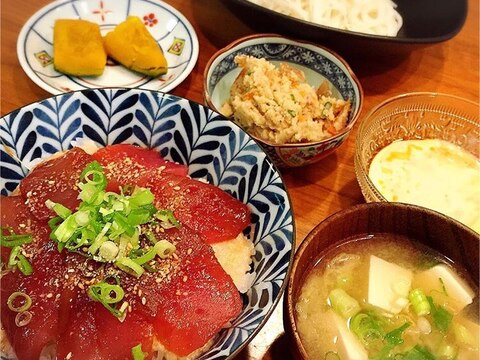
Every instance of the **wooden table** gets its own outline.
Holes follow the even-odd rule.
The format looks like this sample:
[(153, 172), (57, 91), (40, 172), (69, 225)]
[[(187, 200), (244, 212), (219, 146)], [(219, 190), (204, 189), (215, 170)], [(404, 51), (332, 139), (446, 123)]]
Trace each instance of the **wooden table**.
[[(377, 57), (348, 57), (349, 63), (363, 85), (365, 97), (363, 115), (380, 102), (394, 95), (415, 91), (429, 91), (453, 94), (478, 102), (479, 98), (479, 6), (478, 0), (469, 0), (469, 12), (464, 27), (458, 35), (449, 41), (416, 49), (408, 54)], [(328, 216), (340, 210), (364, 201), (355, 177), (353, 161), (356, 130), (355, 128), (348, 140), (337, 152), (318, 163), (298, 170), (283, 172), (293, 204), (296, 222), (297, 246), (313, 227)], [(198, 62), (190, 76), (171, 93), (202, 103), (203, 73), (208, 59), (219, 49), (238, 38), (255, 32), (232, 13), (223, 1), (216, 0), (165, 0), (183, 13), (193, 25), (199, 38), (200, 52)], [(16, 56), (16, 40), (22, 26), (31, 15), (50, 1), (44, 0), (26, 0), (22, 1), (6, 0), (1, 3), (1, 95), (0, 112), (4, 115), (19, 107), (51, 96), (30, 80), (22, 70)], [(288, 346), (283, 331), (281, 305), (275, 312), (259, 334), (239, 355), (237, 359), (288, 359)]]

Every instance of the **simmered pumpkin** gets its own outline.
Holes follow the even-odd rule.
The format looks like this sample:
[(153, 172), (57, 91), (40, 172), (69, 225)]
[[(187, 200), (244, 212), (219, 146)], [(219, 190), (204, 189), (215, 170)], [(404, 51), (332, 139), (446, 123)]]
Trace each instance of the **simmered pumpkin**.
[(55, 69), (63, 73), (76, 76), (97, 76), (102, 74), (106, 65), (107, 57), (104, 47), (99, 25), (85, 20), (75, 19), (60, 19), (55, 21), (53, 46), (54, 52), (54, 65)]
[(140, 19), (135, 16), (129, 16), (125, 21), (117, 25), (114, 30), (108, 33), (104, 38), (104, 43), (108, 56), (130, 69), (150, 76), (155, 77), (166, 73), (168, 65), (162, 50)]

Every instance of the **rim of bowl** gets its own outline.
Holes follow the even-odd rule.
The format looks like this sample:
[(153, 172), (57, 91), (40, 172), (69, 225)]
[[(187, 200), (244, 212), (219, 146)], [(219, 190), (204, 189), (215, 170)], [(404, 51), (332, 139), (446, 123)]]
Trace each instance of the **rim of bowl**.
[[(210, 108), (216, 112), (221, 114), (221, 112), (216, 108), (211, 99), (211, 95), (208, 89), (208, 84), (209, 78), (208, 74), (214, 61), (224, 53), (233, 49), (245, 42), (256, 39), (265, 38), (271, 38), (284, 39), (295, 44), (300, 46), (307, 45), (317, 48), (331, 55), (343, 65), (346, 69), (348, 74), (358, 89), (358, 110), (348, 125), (338, 133), (333, 136), (327, 138), (319, 141), (295, 143), (277, 144), (260, 138), (247, 132), (251, 137), (260, 143), (275, 147), (291, 148), (309, 146), (320, 145), (331, 141), (341, 137), (350, 132), (358, 120), (362, 112), (364, 95), (362, 85), (346, 60), (334, 51), (326, 47), (314, 43), (310, 41), (296, 39), (274, 33), (260, 33), (242, 37), (230, 43), (213, 54), (208, 61), (205, 68), (203, 76), (203, 92), (205, 101)], [(225, 117), (233, 122), (232, 117)]]
[[(362, 120), (359, 127), (355, 141), (355, 146), (356, 150), (360, 149), (362, 146), (362, 136), (369, 125), (368, 122), (374, 113), (375, 113), (380, 109), (389, 104), (407, 98), (423, 97), (440, 98), (444, 97), (453, 99), (479, 107), (479, 103), (459, 96), (438, 92), (432, 92), (425, 91), (421, 92), (414, 92), (404, 93), (388, 98), (377, 105), (368, 112)], [(385, 202), (389, 202), (380, 192), (371, 180), (368, 174), (369, 164), (366, 164), (361, 161), (358, 151), (356, 151), (355, 160), (359, 164), (358, 169), (362, 178), (366, 181), (368, 187), (374, 194), (379, 201)]]
[[(411, 211), (424, 213), (428, 216), (433, 217), (452, 223), (457, 227), (463, 228), (463, 230), (469, 232), (473, 236), (479, 237), (476, 232), (460, 222), (446, 215), (431, 209), (416, 205), (406, 203), (394, 202), (374, 202), (368, 203), (358, 204), (336, 212), (328, 216), (312, 228), (301, 243), (297, 248), (290, 271), (288, 285), (285, 294), (287, 304), (285, 317), (288, 322), (287, 327), (290, 327), (293, 340), (298, 351), (303, 359), (310, 359), (302, 343), (297, 326), (297, 322), (295, 318), (295, 312), (293, 286), (293, 276), (297, 271), (299, 265), (300, 259), (307, 248), (321, 230), (331, 222), (346, 216), (350, 216), (360, 210), (366, 208), (380, 208), (386, 206), (399, 209), (401, 211)], [(339, 240), (322, 250), (322, 254), (329, 250), (333, 249), (339, 245)], [(320, 257), (319, 255), (316, 259), (317, 261)]]

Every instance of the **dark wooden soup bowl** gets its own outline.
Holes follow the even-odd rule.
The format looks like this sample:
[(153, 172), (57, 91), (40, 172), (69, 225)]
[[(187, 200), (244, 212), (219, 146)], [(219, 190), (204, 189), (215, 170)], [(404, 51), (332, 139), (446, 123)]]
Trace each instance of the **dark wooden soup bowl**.
[(439, 252), (458, 265), (458, 270), (467, 272), (470, 278), (478, 285), (479, 277), (479, 253), (480, 235), (452, 218), (422, 207), (398, 203), (385, 203), (381, 202), (358, 205), (337, 213), (327, 218), (318, 225), (308, 234), (295, 255), (284, 304), (284, 319), (285, 329), (291, 345), (292, 352), (296, 359), (309, 359), (303, 346), (296, 326), (295, 305), (302, 285), (306, 276), (316, 262), (331, 249), (354, 237), (360, 237), (365, 234), (386, 233), (406, 236), (411, 240), (421, 243)]

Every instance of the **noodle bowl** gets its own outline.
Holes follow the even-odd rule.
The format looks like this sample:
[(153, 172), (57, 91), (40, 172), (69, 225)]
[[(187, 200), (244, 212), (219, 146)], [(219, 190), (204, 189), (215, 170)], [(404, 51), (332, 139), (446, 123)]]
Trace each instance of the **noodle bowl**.
[(248, 0), (253, 3), (290, 16), (322, 25), (341, 29), (370, 34), (389, 36), (396, 36), (403, 23), (401, 15), (396, 10), (396, 4), (390, 0)]

